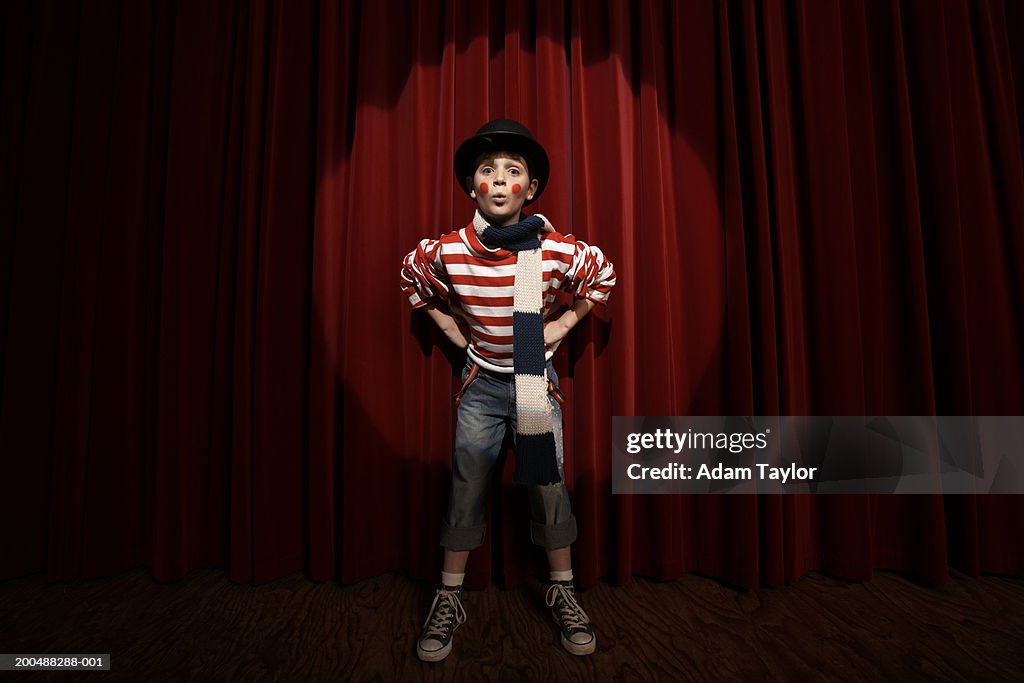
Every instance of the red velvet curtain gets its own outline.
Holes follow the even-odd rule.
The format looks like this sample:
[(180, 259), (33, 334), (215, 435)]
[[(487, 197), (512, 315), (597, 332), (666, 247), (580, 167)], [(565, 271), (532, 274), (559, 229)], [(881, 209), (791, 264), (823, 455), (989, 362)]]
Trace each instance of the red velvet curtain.
[[(553, 163), (550, 185), (536, 207), (559, 228), (603, 247), (620, 275), (610, 305), (587, 319), (555, 358), (565, 394), (566, 474), (581, 529), (574, 556), (581, 583), (640, 574), (669, 579), (694, 570), (741, 586), (784, 585), (812, 568), (855, 579), (889, 567), (941, 584), (953, 569), (1024, 575), (1024, 502), (1018, 496), (611, 496), (610, 419), (612, 415), (763, 414), (1023, 414), (1024, 309), (1024, 8), (1017, 2), (467, 2), (182, 2), (10, 2), (0, 5), (0, 477), (1, 579), (44, 570), (52, 580), (97, 576), (144, 564), (161, 580), (175, 580), (197, 566), (227, 566), (234, 580), (261, 582), (298, 570), (350, 582), (397, 568), (433, 581), (439, 568), (438, 521), (447, 495), (457, 354), (400, 296), (399, 259), (421, 239), (466, 223), (474, 207), (455, 186), (450, 164), (455, 145), (489, 118), (518, 117), (544, 142)], [(514, 584), (543, 563), (527, 540), (525, 502), (509, 463), (494, 491), (486, 546), (471, 557), (469, 582)]]

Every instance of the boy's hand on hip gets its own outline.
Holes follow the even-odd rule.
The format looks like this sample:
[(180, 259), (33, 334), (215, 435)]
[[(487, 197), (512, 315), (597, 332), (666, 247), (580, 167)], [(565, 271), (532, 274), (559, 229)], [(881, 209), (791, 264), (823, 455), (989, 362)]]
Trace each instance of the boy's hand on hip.
[(544, 331), (544, 340), (547, 347), (552, 351), (556, 350), (561, 342), (578, 322), (590, 312), (595, 305), (593, 301), (586, 299), (580, 299), (574, 302), (573, 307), (563, 313), (560, 317), (545, 324)]
[(546, 323), (544, 327), (544, 341), (547, 348), (553, 352), (556, 350), (569, 331), (560, 318)]
[(468, 327), (464, 321), (457, 319), (447, 310), (442, 310), (432, 304), (424, 307), (424, 309), (448, 339), (460, 349), (464, 349), (468, 347), (470, 338), (470, 333)]
[(464, 330), (460, 324), (452, 324), (443, 329), (443, 330), (448, 339), (460, 349), (466, 349), (469, 344), (469, 340), (470, 336), (468, 330)]

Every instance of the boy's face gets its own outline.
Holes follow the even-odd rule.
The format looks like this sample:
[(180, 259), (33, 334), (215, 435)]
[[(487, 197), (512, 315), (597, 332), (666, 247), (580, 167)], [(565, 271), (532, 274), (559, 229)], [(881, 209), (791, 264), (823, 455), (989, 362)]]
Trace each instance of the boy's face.
[(518, 223), (523, 204), (533, 197), (538, 185), (538, 179), (530, 180), (526, 160), (514, 153), (494, 152), (481, 155), (477, 160), (476, 170), (472, 178), (467, 178), (471, 197), (476, 200), (479, 210), (488, 223), (495, 226), (506, 226)]

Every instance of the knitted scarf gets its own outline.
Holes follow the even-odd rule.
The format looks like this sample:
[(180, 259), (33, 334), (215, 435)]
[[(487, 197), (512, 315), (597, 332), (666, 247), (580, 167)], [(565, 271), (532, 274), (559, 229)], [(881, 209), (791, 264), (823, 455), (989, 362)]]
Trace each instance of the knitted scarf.
[(516, 482), (527, 485), (542, 485), (558, 483), (561, 479), (557, 464), (547, 381), (543, 321), (543, 259), (539, 231), (544, 227), (544, 220), (537, 216), (523, 216), (519, 223), (504, 227), (488, 226), (478, 212), (474, 223), (482, 243), (491, 248), (499, 247), (518, 253), (514, 281), (513, 338), (513, 358), (517, 416), (516, 439)]

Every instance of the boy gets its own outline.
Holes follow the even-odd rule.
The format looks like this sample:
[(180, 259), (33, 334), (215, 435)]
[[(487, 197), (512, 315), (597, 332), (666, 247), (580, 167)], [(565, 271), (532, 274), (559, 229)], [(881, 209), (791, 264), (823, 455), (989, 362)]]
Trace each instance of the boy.
[[(435, 240), (425, 239), (404, 258), (401, 276), (402, 290), (415, 308), (424, 308), (451, 341), (468, 352), (457, 402), (458, 409), (450, 504), (441, 529), (441, 545), (445, 548), (441, 581), (416, 649), (423, 661), (441, 661), (451, 650), (454, 630), (466, 620), (460, 594), (469, 551), (482, 545), (485, 530), (484, 517), (489, 482), (507, 427), (515, 432), (516, 481), (528, 487), (532, 541), (546, 549), (551, 571), (547, 602), (560, 629), (562, 646), (574, 655), (592, 654), (597, 643), (589, 618), (578, 603), (573, 587), (570, 546), (576, 540), (576, 527), (563, 477), (561, 398), (550, 358), (566, 334), (598, 303), (605, 303), (616, 278), (612, 265), (598, 248), (555, 231), (542, 215), (524, 216), (520, 209), (538, 198), (548, 181), (549, 164), (546, 152), (521, 123), (505, 119), (488, 122), (459, 146), (454, 159), (457, 184), (476, 202), (477, 212), (469, 225)], [(552, 307), (557, 289), (573, 293), (574, 306), (557, 318)]]

